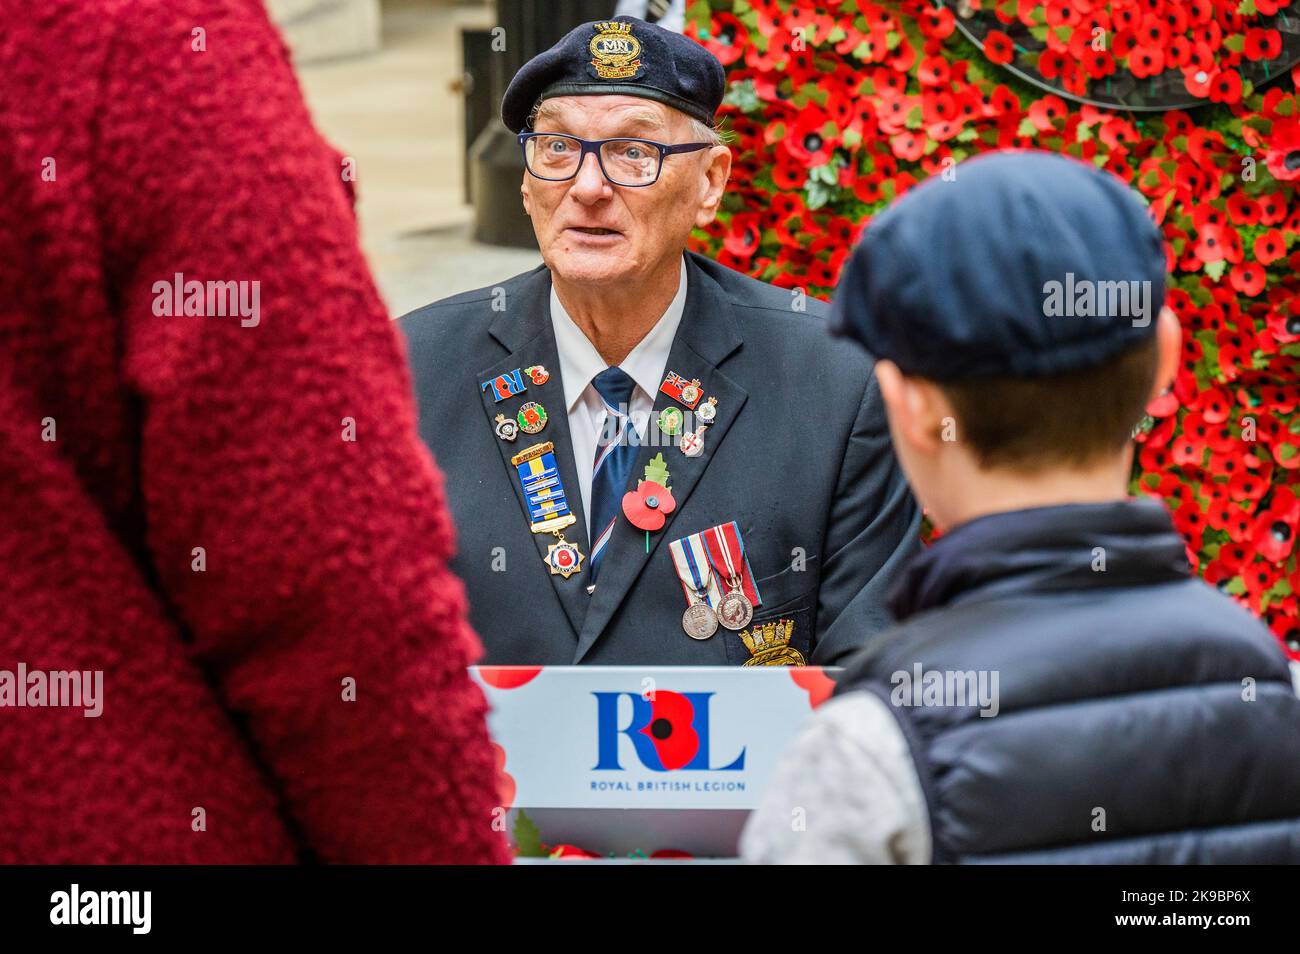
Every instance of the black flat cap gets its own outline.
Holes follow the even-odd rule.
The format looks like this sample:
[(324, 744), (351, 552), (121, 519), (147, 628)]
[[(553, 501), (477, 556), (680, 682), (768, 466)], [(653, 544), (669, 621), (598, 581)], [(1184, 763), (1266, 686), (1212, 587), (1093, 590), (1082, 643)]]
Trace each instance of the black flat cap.
[(854, 338), (876, 357), (894, 361), (904, 373), (943, 382), (984, 377), (1042, 377), (1096, 366), (1154, 335), (1164, 301), (1166, 262), (1161, 235), (1138, 197), (1117, 178), (1077, 160), (1046, 152), (1010, 151), (982, 155), (955, 166), (951, 180), (937, 175), (917, 186), (870, 222), (844, 269), (833, 300), (833, 328)]
[(724, 94), (725, 80), (722, 65), (709, 51), (689, 38), (635, 18), (624, 16), (609, 20), (586, 23), (572, 30), (553, 47), (528, 61), (513, 78), (502, 100), (502, 120), (515, 133), (523, 131), (533, 107), (542, 100), (559, 96), (584, 95), (631, 95), (656, 100), (710, 125)]

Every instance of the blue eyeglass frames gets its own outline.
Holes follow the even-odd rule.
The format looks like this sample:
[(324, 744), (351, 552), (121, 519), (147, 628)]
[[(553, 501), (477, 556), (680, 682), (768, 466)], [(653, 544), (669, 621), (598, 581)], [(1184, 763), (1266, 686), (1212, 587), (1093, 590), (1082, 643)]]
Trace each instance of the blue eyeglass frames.
[(603, 174), (614, 185), (637, 188), (653, 185), (659, 177), (665, 156), (693, 152), (710, 147), (712, 143), (702, 142), (667, 144), (644, 139), (622, 138), (591, 141), (564, 134), (527, 132), (518, 135), (527, 170), (534, 177), (548, 181), (563, 181), (576, 177), (588, 153), (594, 153)]

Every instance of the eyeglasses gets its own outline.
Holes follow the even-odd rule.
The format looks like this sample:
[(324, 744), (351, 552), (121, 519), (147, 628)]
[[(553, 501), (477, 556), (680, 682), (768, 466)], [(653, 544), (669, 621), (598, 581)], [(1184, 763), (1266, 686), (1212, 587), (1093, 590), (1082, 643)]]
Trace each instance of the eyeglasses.
[(537, 178), (549, 181), (563, 181), (575, 177), (589, 153), (595, 153), (603, 174), (612, 184), (627, 187), (644, 187), (654, 184), (659, 177), (665, 156), (693, 152), (707, 148), (712, 144), (705, 142), (667, 144), (641, 139), (624, 138), (591, 141), (568, 135), (545, 133), (521, 133), (518, 137), (528, 172)]

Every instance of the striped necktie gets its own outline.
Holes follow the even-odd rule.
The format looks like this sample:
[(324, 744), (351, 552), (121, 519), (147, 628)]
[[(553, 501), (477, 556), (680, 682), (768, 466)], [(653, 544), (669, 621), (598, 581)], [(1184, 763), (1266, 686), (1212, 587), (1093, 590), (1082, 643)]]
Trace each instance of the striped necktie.
[(591, 582), (595, 581), (605, 549), (612, 534), (638, 451), (639, 436), (628, 414), (635, 381), (619, 367), (611, 367), (595, 376), (592, 382), (603, 401), (607, 410), (606, 420), (596, 448), (591, 489), (591, 528), (594, 536), (588, 566)]

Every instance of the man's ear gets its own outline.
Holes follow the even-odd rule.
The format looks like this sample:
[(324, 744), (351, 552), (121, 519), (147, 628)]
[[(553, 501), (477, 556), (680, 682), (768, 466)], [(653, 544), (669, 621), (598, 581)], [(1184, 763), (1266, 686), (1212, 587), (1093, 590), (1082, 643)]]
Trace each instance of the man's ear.
[(882, 358), (874, 365), (877, 379), (895, 437), (924, 453), (932, 452), (940, 442), (941, 434), (935, 388), (930, 382), (904, 376), (895, 363)]
[(731, 150), (725, 146), (717, 146), (710, 149), (707, 155), (707, 164), (704, 168), (701, 183), (700, 204), (696, 217), (696, 227), (704, 227), (713, 221), (717, 213), (729, 176), (732, 160)]
[(1179, 364), (1181, 359), (1182, 331), (1177, 315), (1166, 305), (1158, 315), (1156, 332), (1157, 344), (1157, 371), (1148, 403), (1158, 397), (1170, 387), (1177, 376)]
[(523, 180), (521, 184), (521, 195), (525, 212), (531, 217), (529, 179), (529, 175), (526, 169), (523, 175)]

